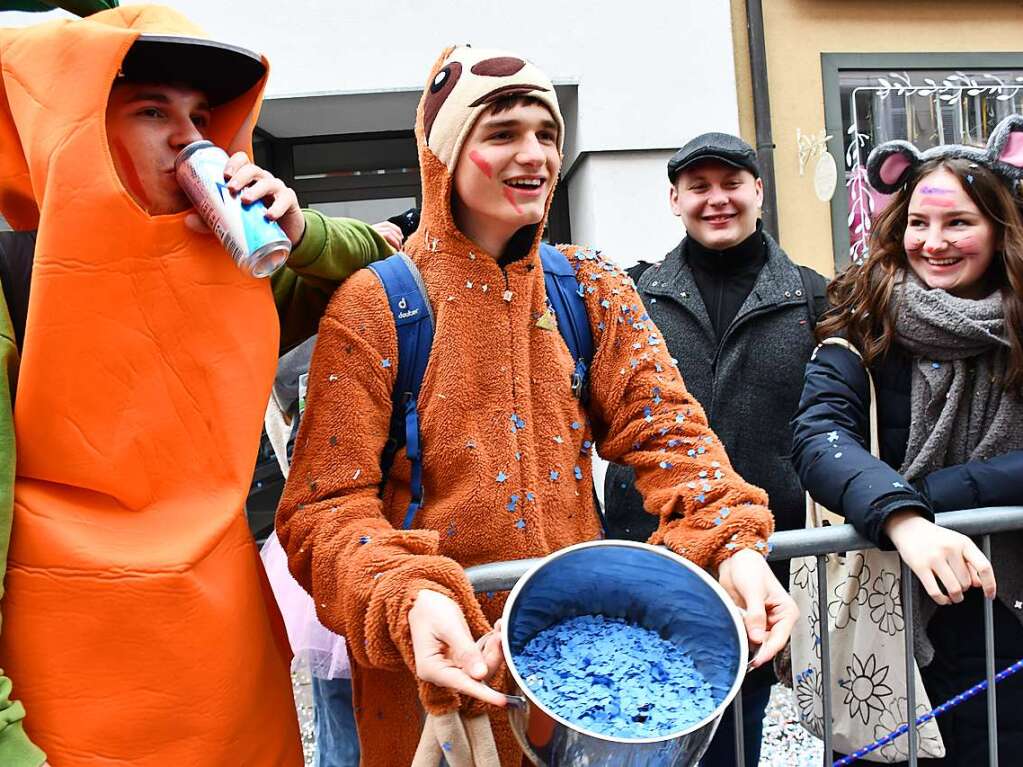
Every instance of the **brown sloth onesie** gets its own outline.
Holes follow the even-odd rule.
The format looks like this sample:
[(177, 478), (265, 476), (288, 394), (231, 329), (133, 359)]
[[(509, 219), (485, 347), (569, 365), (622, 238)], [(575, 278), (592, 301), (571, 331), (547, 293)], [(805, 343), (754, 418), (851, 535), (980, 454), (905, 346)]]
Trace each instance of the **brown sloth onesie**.
[[(434, 343), (419, 398), (425, 502), (411, 530), (400, 530), (409, 501), (409, 463), (400, 451), (381, 493), (380, 456), (388, 436), (398, 351), (393, 317), (379, 279), (367, 269), (353, 276), (337, 291), (323, 320), (309, 376), (308, 403), (276, 526), (294, 575), (313, 596), (323, 624), (346, 637), (353, 664), (356, 712), (364, 767), (409, 765), (421, 730), (423, 707), (438, 714), (462, 703), (456, 694), (416, 681), (407, 614), (421, 588), (448, 595), (460, 604), (476, 637), (500, 615), (504, 594), (474, 594), (463, 569), (484, 563), (543, 556), (564, 547), (602, 536), (591, 488), (591, 447), (595, 444), (604, 458), (633, 466), (648, 511), (661, 517), (652, 542), (665, 544), (703, 567), (714, 568), (737, 548), (764, 550), (773, 525), (765, 493), (737, 476), (698, 403), (690, 395), (627, 275), (597, 253), (573, 246), (563, 247), (582, 287), (594, 342), (587, 406), (572, 394), (573, 361), (549, 314), (539, 253), (540, 225), (526, 254), (503, 265), (457, 230), (450, 207), (453, 173), (462, 143), (494, 97), (527, 93), (547, 106), (565, 134), (552, 83), (537, 67), (506, 54), (459, 46), (445, 51), (433, 67), (417, 113), (416, 130), (423, 183), (422, 223), (405, 248), (421, 272), (435, 317)], [(521, 758), (502, 711), (491, 711), (503, 766), (519, 765)]]

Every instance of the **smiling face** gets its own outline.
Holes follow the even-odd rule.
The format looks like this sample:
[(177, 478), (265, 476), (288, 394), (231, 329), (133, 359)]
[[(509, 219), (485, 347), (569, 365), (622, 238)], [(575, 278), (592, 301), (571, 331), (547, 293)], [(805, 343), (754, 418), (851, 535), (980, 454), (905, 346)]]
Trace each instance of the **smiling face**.
[(669, 200), (673, 213), (681, 218), (688, 235), (706, 247), (715, 250), (723, 250), (739, 244), (755, 232), (763, 197), (763, 183), (747, 170), (737, 168), (717, 160), (709, 159), (684, 168), (679, 174), (669, 193)]
[(203, 92), (182, 86), (121, 82), (113, 86), (108, 103), (106, 117), (106, 130), (114, 165), (121, 183), (137, 203), (152, 216), (180, 213), (192, 205), (176, 180), (174, 162), (177, 155), (187, 144), (206, 138), (211, 112)]
[(547, 108), (538, 102), (516, 100), (508, 109), (486, 111), (477, 121), (461, 148), (453, 179), (453, 211), (456, 224), (462, 232), (494, 256), (500, 256), (507, 241), (522, 227), (540, 223), (545, 215), (548, 197), (560, 169), (558, 125)]
[(922, 177), (914, 189), (909, 203), (907, 224), (903, 239), (903, 244), (910, 268), (929, 288), (939, 288), (953, 295), (965, 298), (980, 298), (987, 294), (987, 274), (997, 248), (995, 226), (965, 191), (956, 176), (943, 167)]

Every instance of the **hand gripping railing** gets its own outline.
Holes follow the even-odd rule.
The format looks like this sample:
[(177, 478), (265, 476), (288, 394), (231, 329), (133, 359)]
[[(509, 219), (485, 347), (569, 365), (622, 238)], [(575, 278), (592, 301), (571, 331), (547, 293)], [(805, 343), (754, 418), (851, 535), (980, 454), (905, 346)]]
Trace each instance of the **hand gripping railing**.
[[(809, 556), (817, 557), (818, 593), (820, 615), (827, 615), (827, 581), (825, 556), (832, 553), (875, 548), (847, 524), (808, 530), (783, 531), (771, 536), (769, 560), (777, 561)], [(1023, 529), (1023, 506), (982, 508), (936, 514), (936, 524), (970, 536), (980, 536), (983, 552), (990, 558), (990, 534)], [(909, 767), (917, 766), (917, 734), (913, 719), (916, 711), (914, 677), (913, 574), (902, 562), (902, 609), (905, 628)], [(541, 559), (524, 559), (477, 566), (467, 569), (467, 576), (477, 592), (510, 590), (520, 577)], [(997, 720), (994, 655), (993, 612), (991, 600), (984, 600), (984, 625), (987, 691), (989, 767), (998, 767)], [(830, 652), (827, 631), (822, 631), (821, 642), (823, 675), (822, 686), (824, 694), (823, 719), (825, 723), (823, 766), (832, 765)], [(736, 766), (744, 767), (741, 690), (734, 703)]]

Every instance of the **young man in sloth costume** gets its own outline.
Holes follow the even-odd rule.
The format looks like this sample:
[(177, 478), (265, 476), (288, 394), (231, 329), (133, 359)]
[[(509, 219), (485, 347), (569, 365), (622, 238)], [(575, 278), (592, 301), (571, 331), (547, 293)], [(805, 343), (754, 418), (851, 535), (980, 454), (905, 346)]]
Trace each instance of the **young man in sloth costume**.
[[(500, 614), (506, 595), (474, 595), (463, 568), (490, 562), (535, 557), (602, 535), (592, 496), (590, 454), (594, 442), (604, 457), (634, 466), (647, 509), (662, 520), (651, 541), (664, 544), (714, 572), (746, 612), (747, 629), (762, 665), (785, 643), (796, 610), (762, 557), (773, 525), (764, 493), (736, 476), (697, 402), (688, 395), (655, 327), (644, 316), (631, 279), (590, 250), (565, 247), (583, 291), (594, 343), (587, 404), (572, 393), (573, 361), (551, 315), (537, 248), (560, 168), (564, 126), (552, 83), (539, 69), (512, 55), (460, 46), (446, 51), (433, 67), (417, 113), (416, 130), (423, 183), (422, 222), (405, 249), (420, 270), (435, 318), (435, 335), (419, 401), (425, 503), (408, 531), (400, 531), (409, 501), (409, 465), (400, 451), (381, 490), (380, 458), (388, 436), (398, 351), (393, 317), (379, 278), (364, 269), (338, 290), (323, 319), (310, 373), (307, 407), (278, 518), (278, 533), (296, 577), (312, 594), (324, 624), (348, 638), (364, 766), (409, 764), (422, 726), (420, 704), (433, 714), (460, 707), (467, 695), (500, 707), (504, 698), (482, 683), (500, 667), (500, 642), (474, 643)], [(521, 757), (502, 712), (488, 706), (503, 765), (518, 765)]]
[[(1, 326), (6, 377), (13, 380), (16, 341), (22, 350), (14, 414), (17, 454), (15, 477), (10, 419), (0, 410), (0, 565), (7, 551), (8, 523), (13, 512), (0, 658), (28, 712), (22, 733), (20, 705), (1, 706), (0, 762), (6, 767), (36, 767), (47, 755), (56, 767), (251, 765), (300, 767), (302, 755), (288, 672), (289, 652), (243, 512), (278, 351), (312, 332), (335, 280), (391, 250), (367, 225), (332, 221), (299, 210), (293, 191), (246, 159), (268, 65), (256, 54), (212, 41), (175, 11), (135, 5), (76, 20), (0, 32), (0, 210), (18, 231), (3, 236), (0, 269), (15, 323)], [(244, 275), (213, 236), (189, 224), (195, 214), (173, 175), (174, 158), (183, 146), (206, 137), (232, 154), (229, 188), (246, 200), (262, 198), (295, 247), (288, 268), (269, 282)], [(0, 697), (6, 702), (10, 686), (0, 678)]]

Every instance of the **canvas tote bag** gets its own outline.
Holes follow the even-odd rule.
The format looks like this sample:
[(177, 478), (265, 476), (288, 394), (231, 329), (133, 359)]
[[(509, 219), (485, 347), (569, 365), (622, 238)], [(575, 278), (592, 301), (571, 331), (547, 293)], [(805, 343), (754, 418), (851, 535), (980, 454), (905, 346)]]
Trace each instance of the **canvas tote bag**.
[[(827, 578), (827, 616), (819, 615), (816, 557), (794, 558), (790, 564), (790, 591), (801, 612), (791, 637), (793, 687), (802, 726), (823, 740), (823, 715), (821, 649), (820, 632), (827, 629), (830, 643), (833, 749), (848, 755), (897, 729), (907, 718), (907, 709), (904, 622), (902, 614), (900, 564), (899, 554), (872, 549), (827, 555), (825, 562)], [(936, 722), (932, 719), (918, 729), (918, 757), (939, 758), (946, 754)], [(865, 760), (886, 763), (900, 762), (908, 760), (908, 735), (904, 735), (866, 756)], [(806, 493), (807, 528), (844, 524), (845, 519), (818, 504)], [(870, 393), (870, 454), (879, 459), (876, 393), (872, 376), (867, 369)], [(931, 705), (917, 670), (914, 676), (916, 717), (930, 710)], [(858, 350), (845, 339), (832, 337), (822, 343), (842, 346), (862, 358)]]

